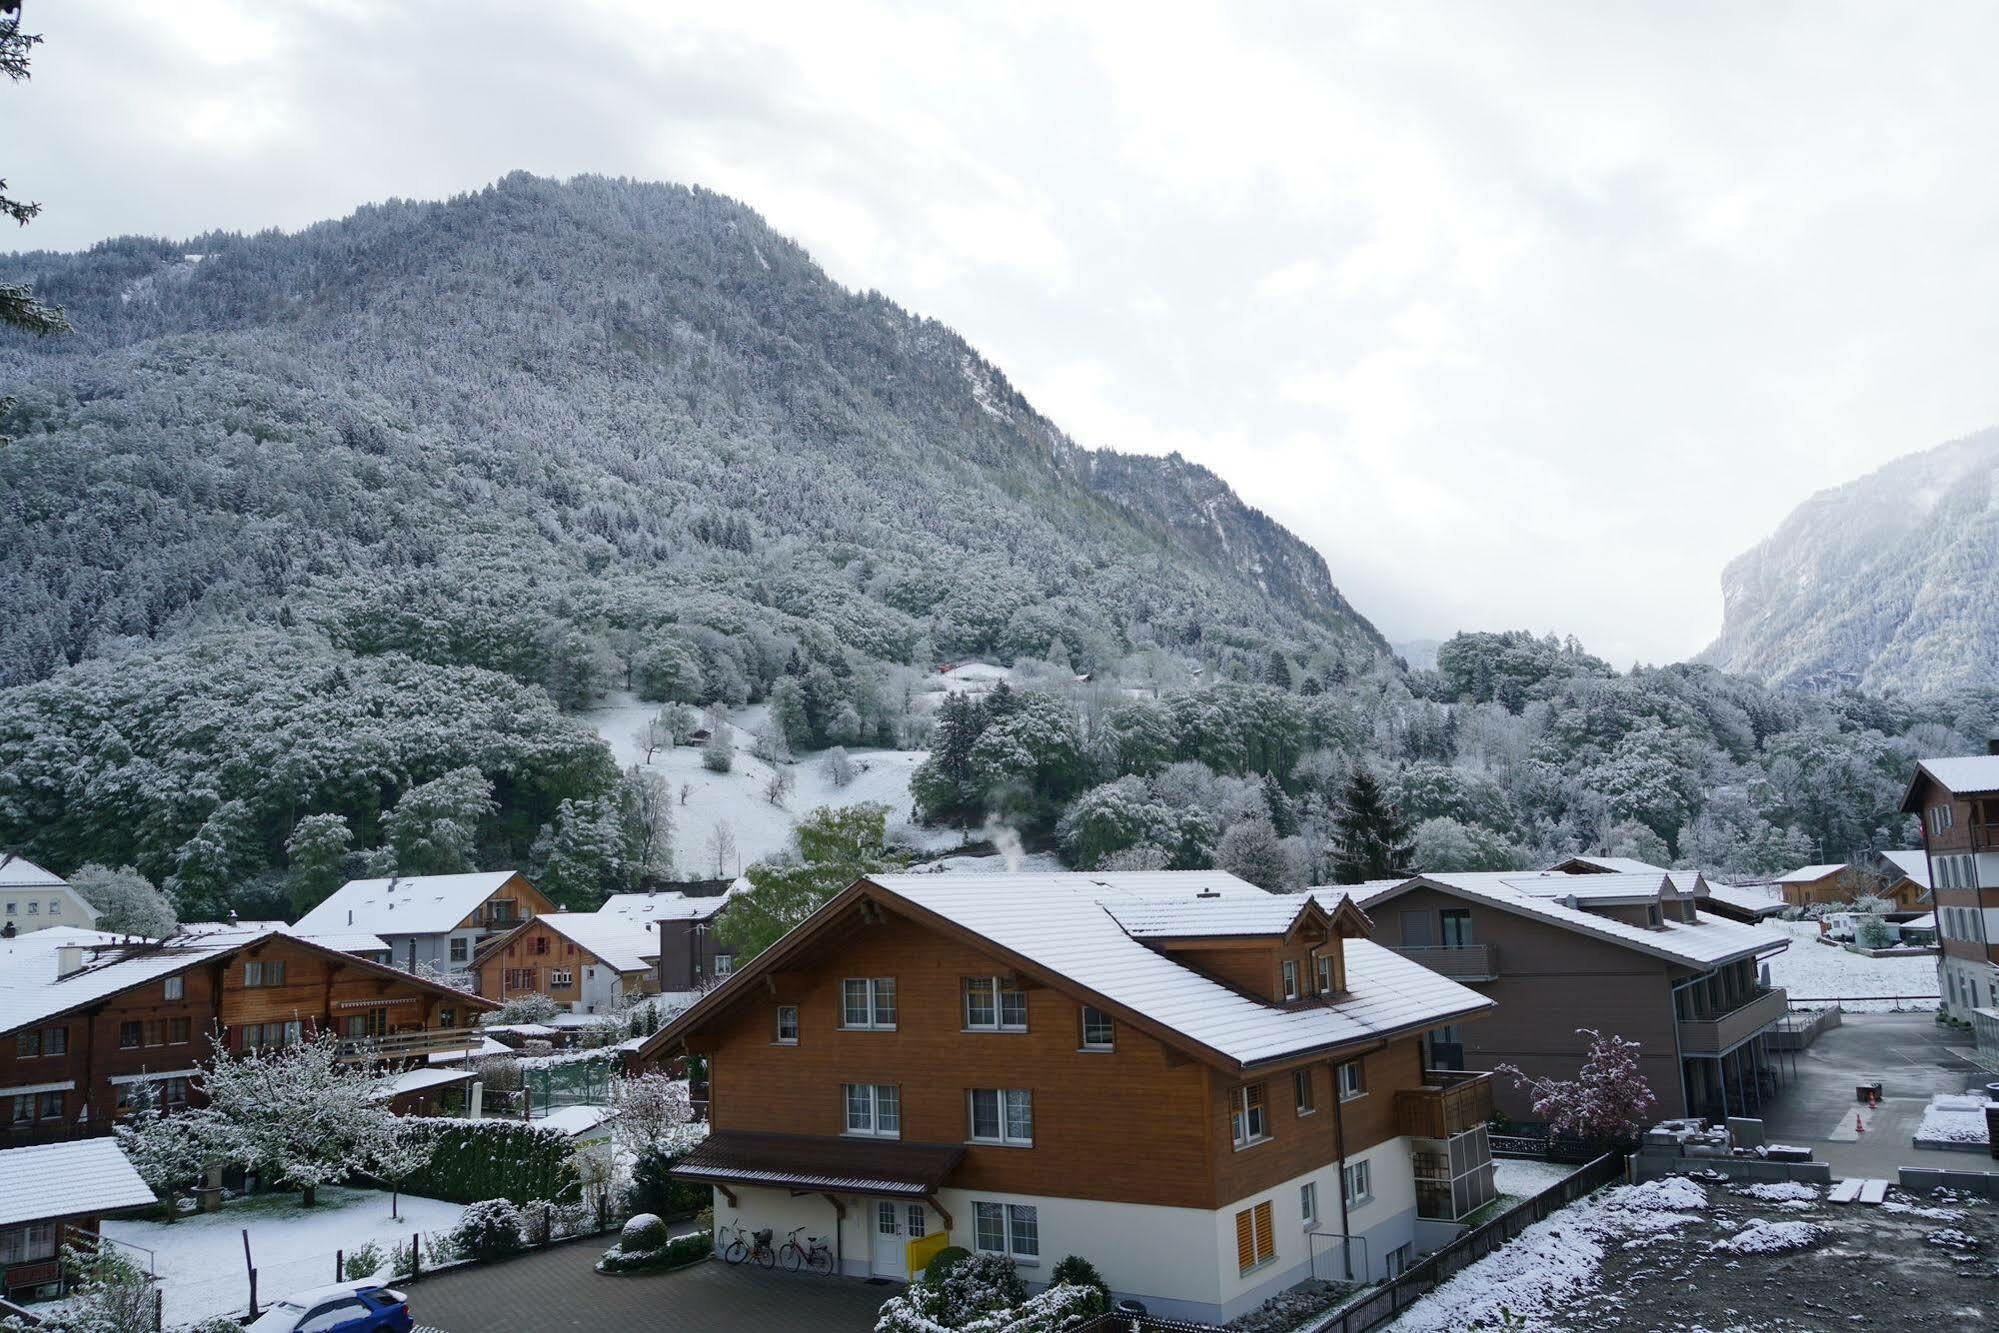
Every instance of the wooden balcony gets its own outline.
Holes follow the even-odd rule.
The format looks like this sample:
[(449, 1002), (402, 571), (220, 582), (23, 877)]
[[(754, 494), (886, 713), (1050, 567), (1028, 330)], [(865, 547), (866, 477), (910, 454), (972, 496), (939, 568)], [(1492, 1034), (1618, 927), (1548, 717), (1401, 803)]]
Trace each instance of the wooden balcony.
[(450, 1053), (468, 1055), (480, 1048), (483, 1038), (477, 1028), (453, 1028), (405, 1031), (365, 1038), (343, 1038), (340, 1042), (340, 1059), (348, 1063), (386, 1063), (395, 1064), (427, 1058), (432, 1055)]
[(1760, 989), (1748, 1000), (1733, 1010), (1706, 1017), (1682, 1020), (1677, 1024), (1681, 1056), (1717, 1056), (1732, 1049), (1764, 1029), (1784, 1019), (1788, 1009), (1787, 992), (1781, 988)]
[(1397, 1131), (1404, 1136), (1444, 1140), (1489, 1121), (1494, 1111), (1490, 1072), (1429, 1070), (1425, 1072), (1425, 1084), (1419, 1087), (1397, 1089), (1395, 1100)]
[(1420, 946), (1394, 947), (1394, 952), (1448, 978), (1459, 981), (1488, 981), (1498, 979), (1497, 947), (1486, 943), (1461, 946)]

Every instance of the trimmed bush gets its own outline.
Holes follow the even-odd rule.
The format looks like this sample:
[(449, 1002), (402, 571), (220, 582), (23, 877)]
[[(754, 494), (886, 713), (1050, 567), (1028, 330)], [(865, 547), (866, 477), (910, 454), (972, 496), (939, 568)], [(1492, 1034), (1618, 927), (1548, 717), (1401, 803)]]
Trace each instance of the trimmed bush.
[(1090, 1261), (1074, 1254), (1063, 1257), (1054, 1267), (1051, 1274), (1051, 1285), (1070, 1285), (1093, 1288), (1105, 1298), (1105, 1305), (1109, 1303), (1110, 1290), (1098, 1271)]
[(633, 1165), (631, 1181), (626, 1191), (625, 1200), (627, 1208), (635, 1212), (651, 1212), (666, 1217), (686, 1217), (709, 1205), (712, 1196), (709, 1188), (674, 1179), (669, 1172), (681, 1157), (649, 1149), (640, 1155)]
[(601, 1257), (595, 1267), (599, 1273), (614, 1274), (648, 1271), (654, 1272), (687, 1266), (707, 1258), (713, 1253), (713, 1232), (703, 1231), (661, 1242), (658, 1247), (648, 1250), (635, 1250), (628, 1248), (624, 1237)]
[(430, 1118), (405, 1121), (412, 1133), (428, 1136), (433, 1149), (427, 1165), (400, 1184), (403, 1193), (467, 1204), (492, 1199), (507, 1199), (520, 1206), (543, 1200), (565, 1203), (580, 1199), (581, 1185), (571, 1159), (571, 1145), (560, 1131), (514, 1120), (459, 1120)]
[(657, 1251), (665, 1245), (668, 1239), (667, 1229), (663, 1220), (655, 1214), (641, 1213), (628, 1220), (622, 1230), (617, 1245), (626, 1252), (641, 1253)]
[(489, 1199), (470, 1205), (450, 1234), (451, 1241), (461, 1252), (474, 1258), (488, 1261), (508, 1257), (525, 1249), (524, 1219), (518, 1206), (506, 1199)]
[(932, 1287), (940, 1286), (954, 1268), (970, 1257), (970, 1250), (957, 1246), (946, 1246), (934, 1255), (925, 1269), (921, 1280), (923, 1284)]

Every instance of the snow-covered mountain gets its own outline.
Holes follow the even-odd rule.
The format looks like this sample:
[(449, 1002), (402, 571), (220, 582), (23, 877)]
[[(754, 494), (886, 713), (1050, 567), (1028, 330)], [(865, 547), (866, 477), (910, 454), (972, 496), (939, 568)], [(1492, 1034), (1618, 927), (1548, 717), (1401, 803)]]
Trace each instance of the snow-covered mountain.
[(1857, 684), (1870, 690), (1923, 691), (1999, 683), (1999, 449), (1999, 428), (1905, 457), (1855, 481), (1816, 494), (1799, 506), (1770, 537), (1729, 564), (1723, 575), (1725, 626), (1702, 660), (1779, 685), (1822, 686)]

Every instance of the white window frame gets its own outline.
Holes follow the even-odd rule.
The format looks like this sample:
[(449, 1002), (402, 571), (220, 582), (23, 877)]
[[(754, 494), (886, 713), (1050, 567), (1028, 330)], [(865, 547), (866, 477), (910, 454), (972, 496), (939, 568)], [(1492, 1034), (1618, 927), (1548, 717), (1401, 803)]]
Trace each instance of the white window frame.
[[(1084, 1005), (1079, 1008), (1080, 1050), (1106, 1052), (1115, 1050), (1116, 1024), (1110, 1015), (1092, 1006)], [(1091, 1040), (1092, 1019), (1093, 1015), (1108, 1036), (1099, 1042)]]
[(454, 936), (449, 939), (448, 946), (448, 958), (451, 963), (461, 963), (469, 961), (469, 942), (467, 938), (460, 936)]
[[(893, 977), (844, 978), (841, 987), (840, 1027), (847, 1030), (895, 1031), (897, 1024), (896, 982)], [(861, 987), (858, 993), (863, 1008), (863, 1021), (852, 1021), (854, 1013), (855, 987)]]
[(1318, 982), (1318, 990), (1321, 995), (1333, 994), (1334, 987), (1334, 976), (1333, 959), (1330, 954), (1320, 954), (1316, 959), (1316, 970)]
[[(1033, 1099), (1031, 1089), (1009, 1088), (968, 1089), (967, 1096), (967, 1118), (968, 1141), (976, 1144), (1015, 1147), (1033, 1147)], [(988, 1098), (997, 1134), (981, 1134), (978, 1129), (980, 1101)], [(1019, 1132), (1024, 1118), (1025, 1133)]]
[(1316, 1181), (1307, 1181), (1300, 1184), (1299, 1189), (1302, 1221), (1304, 1229), (1309, 1230), (1318, 1223), (1318, 1215)]
[[(842, 1110), (843, 1134), (847, 1136), (900, 1139), (900, 1101), (898, 1085), (842, 1084)], [(854, 1113), (857, 1106), (866, 1106), (865, 1124), (857, 1125)], [(893, 1127), (883, 1128), (885, 1107), (894, 1119)], [(857, 1099), (856, 1093), (865, 1094)]]
[[(1038, 1209), (1037, 1205), (975, 1200), (973, 1204), (973, 1231), (974, 1247), (977, 1252), (1004, 1254), (1018, 1264), (1035, 1267), (1040, 1261)], [(987, 1221), (997, 1221), (1000, 1245), (995, 1246), (987, 1242)], [(1032, 1227), (1032, 1248), (1022, 1248), (1023, 1221)]]
[(713, 956), (713, 975), (718, 978), (722, 978), (732, 975), (734, 970), (734, 957), (732, 953), (719, 953)]
[(550, 968), (548, 975), (548, 984), (551, 987), (574, 985), (574, 974), (571, 968), (564, 968)]
[[(1268, 1098), (1262, 1083), (1239, 1085), (1231, 1094), (1231, 1131), (1233, 1145), (1238, 1151), (1270, 1140)], [(1257, 1095), (1256, 1105), (1251, 1106), (1250, 1095), (1253, 1090)]]
[[(961, 1018), (964, 1031), (1024, 1032), (1028, 1030), (1026, 993), (1006, 977), (994, 974), (963, 978), (961, 985)], [(983, 990), (990, 1019), (979, 1019), (974, 1016), (974, 997)], [(1009, 1008), (1017, 1010), (1017, 1016), (1010, 1016)]]
[[(798, 1042), (798, 1005), (778, 1005), (776, 1009), (774, 1025), (774, 1044), (790, 1046), (796, 1046)], [(785, 1035), (787, 1013), (789, 1016), (790, 1036)]]
[[(1345, 1103), (1367, 1096), (1365, 1073), (1363, 1060), (1358, 1057), (1352, 1060), (1341, 1062), (1336, 1066), (1336, 1083), (1338, 1100)], [(1348, 1070), (1353, 1071), (1350, 1078)]]
[(183, 1000), (185, 996), (185, 978), (181, 976), (171, 976), (164, 979), (163, 984), (163, 999), (170, 1002)]
[(1311, 1066), (1293, 1070), (1294, 1100), (1294, 1109), (1297, 1116), (1303, 1117), (1315, 1114), (1318, 1108), (1316, 1102), (1316, 1089), (1313, 1083)]
[(1288, 958), (1281, 960), (1280, 966), (1284, 999), (1288, 1002), (1301, 998), (1300, 979), (1300, 970), (1297, 960)]
[(1342, 1172), (1342, 1192), (1348, 1208), (1360, 1207), (1372, 1202), (1374, 1198), (1371, 1188), (1371, 1167), (1367, 1158), (1348, 1163)]

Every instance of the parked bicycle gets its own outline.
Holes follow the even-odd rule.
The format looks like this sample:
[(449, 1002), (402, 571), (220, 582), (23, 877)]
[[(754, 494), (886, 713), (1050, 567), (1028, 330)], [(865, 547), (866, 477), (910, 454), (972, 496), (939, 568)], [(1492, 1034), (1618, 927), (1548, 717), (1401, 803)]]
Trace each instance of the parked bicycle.
[(739, 1226), (731, 1226), (720, 1229), (731, 1237), (723, 1248), (722, 1256), (731, 1266), (751, 1259), (766, 1270), (774, 1267), (778, 1255), (772, 1246), (773, 1229), (762, 1228), (747, 1232)]
[(817, 1275), (832, 1275), (835, 1259), (822, 1237), (807, 1236), (802, 1247), (798, 1241), (803, 1226), (790, 1231), (778, 1254), (788, 1271), (797, 1272), (802, 1267), (807, 1267)]

